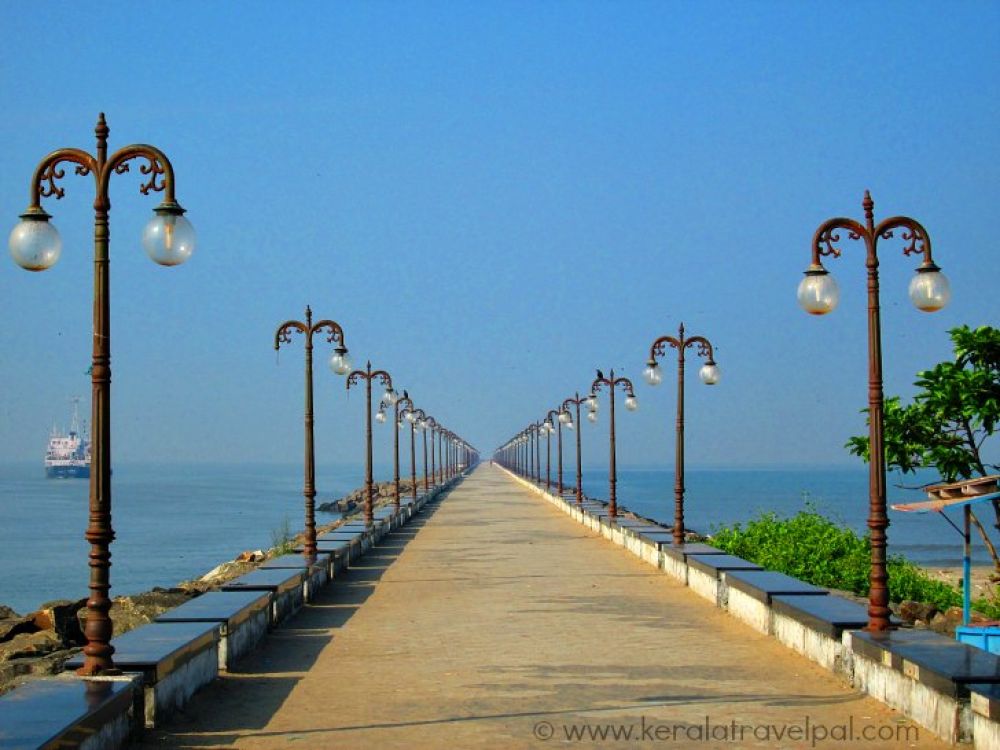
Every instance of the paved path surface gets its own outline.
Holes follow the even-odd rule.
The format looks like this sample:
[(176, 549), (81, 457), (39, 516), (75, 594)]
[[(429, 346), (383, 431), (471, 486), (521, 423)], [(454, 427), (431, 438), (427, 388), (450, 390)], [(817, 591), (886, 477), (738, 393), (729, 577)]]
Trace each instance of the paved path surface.
[[(869, 727), (894, 737), (912, 724), (769, 638), (754, 632), (661, 573), (588, 531), (487, 464), (440, 502), (382, 544), (240, 665), (238, 673), (225, 676), (203, 690), (169, 726), (146, 735), (144, 747), (353, 748), (686, 747), (811, 747), (792, 727), (825, 725), (831, 732)], [(816, 747), (945, 747), (927, 731), (919, 729), (919, 740), (821, 741)], [(632, 731), (632, 740), (593, 741), (591, 733)], [(566, 732), (582, 731), (584, 740), (569, 740)], [(734, 724), (747, 726), (733, 742)]]

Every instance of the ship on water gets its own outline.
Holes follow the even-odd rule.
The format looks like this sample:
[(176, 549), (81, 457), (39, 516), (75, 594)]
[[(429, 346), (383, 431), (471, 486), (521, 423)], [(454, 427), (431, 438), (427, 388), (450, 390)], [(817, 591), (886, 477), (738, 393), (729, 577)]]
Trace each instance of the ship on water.
[(69, 431), (64, 433), (54, 426), (50, 436), (45, 456), (44, 466), (47, 478), (88, 478), (90, 474), (91, 454), (91, 446), (85, 425), (81, 430), (81, 422), (79, 418), (78, 407), (81, 399), (77, 397), (72, 400), (74, 405), (73, 417)]

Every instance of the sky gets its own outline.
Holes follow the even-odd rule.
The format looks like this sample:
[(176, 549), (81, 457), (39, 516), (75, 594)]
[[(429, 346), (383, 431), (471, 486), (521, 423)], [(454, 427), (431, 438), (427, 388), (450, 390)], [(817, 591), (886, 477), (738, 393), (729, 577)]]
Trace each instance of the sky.
[[(955, 295), (949, 308), (930, 316), (911, 307), (905, 293), (916, 264), (895, 240), (880, 244), (885, 392), (910, 397), (915, 374), (950, 356), (949, 328), (997, 324), (998, 258), (992, 216), (1000, 202), (1000, 4), (556, 2), (104, 3), (100, 17), (76, 3), (0, 4), (0, 214), (12, 229), (26, 207), (31, 172), (46, 153), (64, 145), (92, 149), (96, 115), (106, 112), (112, 149), (140, 141), (160, 147), (174, 163), (178, 196), (199, 236), (195, 255), (182, 267), (160, 268), (144, 255), (139, 237), (159, 198), (140, 196), (136, 173), (111, 179), (112, 408), (114, 461), (295, 463), (302, 455), (303, 348), (300, 340), (274, 354), (274, 329), (311, 305), (315, 315), (340, 322), (355, 363), (385, 368), (418, 405), (486, 454), (611, 368), (635, 380), (639, 412), (618, 412), (619, 466), (672, 466), (675, 395), (673, 354), (664, 359), (665, 384), (654, 390), (640, 380), (651, 342), (681, 324), (713, 342), (723, 379), (712, 389), (699, 384), (693, 356), (687, 372), (687, 460), (692, 467), (859, 465), (842, 447), (849, 436), (863, 433), (867, 387), (864, 247), (853, 241), (827, 266), (841, 284), (841, 306), (823, 319), (803, 314), (794, 298), (816, 228), (833, 215), (862, 219), (861, 198), (871, 189), (877, 218), (905, 214), (924, 224)], [(70, 396), (89, 396), (93, 182), (69, 173), (64, 200), (44, 202), (63, 238), (63, 258), (47, 273), (26, 273), (6, 257), (0, 266), (0, 458), (41, 462), (49, 429), (68, 420)], [(325, 367), (330, 346), (316, 342), (316, 456), (321, 463), (363, 460), (363, 397)], [(584, 459), (594, 468), (607, 460), (607, 402), (597, 426), (584, 425)], [(391, 430), (377, 427), (376, 460), (387, 458)]]

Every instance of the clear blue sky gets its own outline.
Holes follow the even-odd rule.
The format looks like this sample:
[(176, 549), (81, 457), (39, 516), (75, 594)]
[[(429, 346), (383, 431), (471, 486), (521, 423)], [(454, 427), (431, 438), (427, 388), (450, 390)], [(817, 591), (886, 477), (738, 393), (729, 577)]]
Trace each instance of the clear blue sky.
[[(388, 368), (421, 406), (488, 453), (501, 441), (612, 366), (636, 379), (641, 411), (620, 416), (620, 464), (671, 464), (674, 398), (671, 362), (659, 391), (638, 383), (650, 342), (683, 322), (715, 343), (724, 381), (712, 390), (688, 380), (688, 459), (694, 465), (851, 464), (842, 443), (865, 428), (859, 411), (866, 403), (865, 274), (860, 245), (829, 266), (842, 285), (841, 306), (824, 320), (802, 314), (794, 298), (816, 226), (834, 214), (861, 218), (862, 191), (872, 189), (878, 216), (905, 213), (925, 223), (955, 293), (951, 308), (930, 317), (911, 308), (905, 294), (915, 263), (888, 242), (882, 254), (886, 391), (908, 394), (914, 373), (949, 355), (948, 327), (997, 323), (999, 264), (993, 217), (1000, 202), (1000, 5), (993, 3), (481, 3), (105, 3), (100, 14), (79, 3), (0, 4), (0, 213), (11, 228), (25, 207), (31, 170), (48, 150), (69, 145), (91, 148), (96, 115), (107, 112), (113, 147), (137, 141), (159, 145), (176, 166), (179, 196), (200, 236), (196, 255), (182, 268), (162, 269), (145, 258), (138, 239), (157, 199), (139, 197), (137, 175), (115, 176), (112, 187), (113, 407), (115, 460), (300, 461), (302, 345), (273, 354), (273, 329), (306, 306), (343, 324), (354, 360)], [(62, 261), (43, 275), (0, 263), (0, 454), (40, 462), (48, 427), (67, 416), (69, 395), (89, 395), (92, 182), (69, 175), (64, 200), (45, 202), (65, 240)], [(321, 461), (358, 461), (362, 458), (360, 394), (346, 397), (342, 380), (317, 367), (317, 445)], [(592, 466), (606, 459), (606, 422), (583, 434)]]

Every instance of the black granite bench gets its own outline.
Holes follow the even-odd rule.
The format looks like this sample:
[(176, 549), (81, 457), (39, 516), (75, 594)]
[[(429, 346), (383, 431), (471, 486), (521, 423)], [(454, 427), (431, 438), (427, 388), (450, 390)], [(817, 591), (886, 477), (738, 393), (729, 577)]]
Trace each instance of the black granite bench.
[(286, 554), (265, 562), (258, 568), (264, 570), (300, 570), (303, 574), (303, 594), (306, 602), (312, 601), (315, 595), (330, 579), (332, 559), (329, 554), (319, 552), (314, 556), (308, 559), (302, 554)]
[(271, 593), (271, 623), (275, 625), (291, 615), (304, 604), (303, 587), (304, 572), (299, 570), (275, 569), (258, 569), (226, 583), (219, 588), (223, 591), (265, 591)]
[[(353, 556), (352, 549), (358, 545), (350, 540), (337, 539), (333, 540), (318, 538), (316, 546), (318, 554), (329, 556), (330, 565), (328, 574), (331, 578), (348, 566)], [(293, 548), (294, 554), (302, 554), (304, 550), (303, 545), (298, 545)]]
[(730, 589), (735, 589), (766, 605), (770, 606), (772, 596), (779, 594), (794, 594), (804, 596), (824, 596), (828, 594), (828, 590), (801, 581), (795, 578), (779, 572), (760, 570), (737, 570), (726, 571), (726, 582)]
[(213, 623), (219, 628), (219, 670), (228, 670), (234, 661), (252, 650), (265, 637), (270, 621), (270, 591), (210, 591), (156, 617), (155, 622), (190, 622)]
[[(672, 534), (668, 534), (670, 540), (668, 543), (660, 545), (660, 549), (669, 557), (682, 563), (686, 564), (689, 556), (694, 555), (720, 555), (727, 554), (722, 551), (709, 545), (701, 543), (688, 543), (680, 545), (673, 544), (672, 538)], [(657, 532), (657, 538), (664, 536)]]
[[(116, 667), (126, 672), (137, 672), (142, 674), (144, 689), (144, 714), (146, 727), (155, 727), (169, 714), (184, 705), (199, 688), (213, 680), (218, 675), (218, 628), (216, 623), (196, 622), (159, 623), (154, 621), (111, 640), (111, 644), (115, 649), (112, 659)], [(66, 661), (66, 670), (75, 670), (83, 665), (83, 654)]]
[(125, 677), (112, 680), (89, 680), (70, 675), (62, 675), (54, 678), (39, 679), (20, 686), (0, 697), (0, 746), (6, 750), (35, 750), (39, 748), (75, 748), (88, 741), (100, 747), (120, 747), (141, 720), (132, 710), (141, 695), (141, 687), (136, 677)]
[(660, 547), (664, 548), (673, 544), (673, 533), (661, 527), (652, 527), (650, 528), (636, 528), (632, 530), (633, 534), (643, 540)]
[(696, 554), (687, 556), (689, 566), (711, 577), (718, 579), (723, 572), (742, 570), (750, 570), (757, 571), (764, 570), (761, 566), (733, 555), (725, 554)]
[(868, 623), (867, 607), (836, 595), (822, 596), (791, 594), (775, 594), (770, 598), (773, 612), (799, 622), (810, 629), (835, 640), (839, 641), (844, 630), (855, 630), (865, 627)]
[(339, 528), (330, 531), (321, 533), (317, 537), (317, 541), (322, 540), (334, 541), (361, 542), (365, 535), (364, 529), (351, 528), (343, 529)]
[(857, 631), (852, 634), (852, 647), (854, 652), (904, 674), (943, 694), (957, 698), (969, 696), (969, 684), (1000, 684), (1000, 657), (978, 648), (961, 643), (932, 631), (900, 629), (879, 633)]

